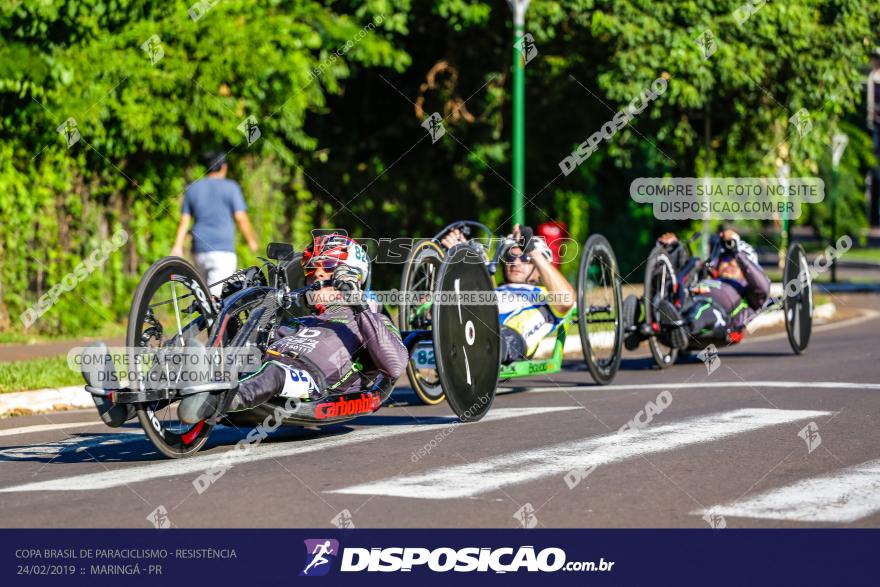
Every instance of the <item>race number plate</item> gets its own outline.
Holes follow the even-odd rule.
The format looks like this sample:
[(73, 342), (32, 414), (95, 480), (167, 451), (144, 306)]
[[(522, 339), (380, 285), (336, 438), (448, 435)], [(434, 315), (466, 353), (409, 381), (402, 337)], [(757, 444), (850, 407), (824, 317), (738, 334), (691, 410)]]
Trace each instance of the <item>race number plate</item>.
[(413, 354), (413, 362), (416, 369), (436, 369), (435, 355), (432, 341), (425, 341), (418, 344)]
[(280, 362), (274, 363), (285, 370), (286, 374), (284, 387), (277, 395), (282, 397), (298, 399), (309, 399), (311, 392), (319, 392), (318, 387), (311, 375), (306, 371), (292, 367)]

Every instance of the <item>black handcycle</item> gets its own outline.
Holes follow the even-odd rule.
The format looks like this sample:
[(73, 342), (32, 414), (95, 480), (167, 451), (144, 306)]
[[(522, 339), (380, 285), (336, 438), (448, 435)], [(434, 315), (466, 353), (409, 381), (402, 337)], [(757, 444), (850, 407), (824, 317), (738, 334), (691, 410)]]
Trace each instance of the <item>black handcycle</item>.
[[(595, 383), (608, 384), (614, 379), (620, 363), (623, 327), (621, 316), (621, 282), (617, 262), (612, 247), (605, 237), (597, 234), (589, 237), (583, 247), (577, 281), (576, 305), (564, 316), (560, 325), (550, 336), (555, 347), (549, 359), (524, 359), (502, 366), (498, 374), (502, 380), (513, 378), (555, 373), (561, 371), (566, 337), (572, 325), (577, 325), (584, 359)], [(491, 288), (500, 260), (502, 246), (493, 246), (498, 240), (486, 226), (478, 222), (466, 220), (449, 224), (432, 238), (419, 241), (412, 247), (405, 263), (401, 286), (403, 300), (399, 307), (398, 324), (401, 329), (436, 330), (439, 323), (435, 314), (432, 294), (436, 289), (439, 269), (448, 257), (461, 247), (467, 247), (481, 258)], [(410, 383), (421, 403), (436, 404), (448, 398), (453, 382), (444, 383), (442, 365), (435, 357), (432, 340), (426, 339), (415, 348), (407, 368)], [(468, 240), (447, 250), (440, 241), (451, 229), (459, 229)]]
[[(170, 365), (167, 355), (160, 360), (145, 360), (182, 349), (216, 349), (234, 354), (265, 351), (285, 321), (309, 311), (304, 299), (308, 292), (328, 285), (327, 281), (305, 286), (299, 256), (288, 243), (271, 243), (261, 265), (240, 270), (222, 282), (222, 295), (215, 299), (197, 270), (185, 259), (173, 256), (160, 259), (145, 272), (133, 296), (125, 341), (131, 357), (128, 365)], [(120, 381), (110, 372), (117, 370), (109, 355), (98, 370), (83, 371), (89, 393), (129, 409), (156, 448), (168, 458), (192, 456), (205, 445), (214, 426), (222, 421), (239, 426), (256, 426), (271, 416), (290, 426), (322, 426), (344, 422), (375, 411), (389, 398), (395, 382), (387, 379), (370, 388), (348, 393), (324, 392), (319, 399), (294, 401), (277, 395), (266, 403), (249, 410), (227, 414), (217, 413), (192, 425), (180, 421), (176, 413), (176, 402), (188, 395), (198, 393), (236, 394), (236, 381), (182, 385), (172, 377), (129, 376), (125, 384), (107, 385), (107, 381)], [(411, 352), (421, 341), (430, 340), (454, 411), (462, 422), (482, 419), (494, 400), (500, 353), (497, 306), (455, 304), (454, 287), (473, 292), (492, 292), (492, 285), (484, 266), (473, 249), (463, 248), (438, 266), (436, 288), (453, 302), (434, 306), (435, 326), (432, 331), (412, 329), (400, 333), (404, 343)], [(467, 379), (450, 375), (468, 370)]]
[[(709, 267), (723, 252), (725, 244), (721, 239), (715, 239), (707, 262), (691, 254), (690, 244), (700, 237), (699, 233), (688, 241), (656, 245), (649, 255), (646, 263), (643, 295), (639, 300), (638, 308), (626, 333), (647, 341), (656, 366), (664, 369), (674, 364), (681, 353), (671, 342), (670, 329), (679, 326), (666, 324), (658, 314), (659, 306), (664, 299), (682, 311), (688, 307), (694, 296), (694, 287), (709, 275)], [(756, 315), (773, 310), (782, 310), (789, 344), (795, 354), (802, 354), (809, 344), (812, 327), (813, 300), (812, 291), (812, 277), (803, 247), (795, 242), (788, 247), (783, 272), (783, 292), (781, 296), (770, 296)], [(718, 347), (736, 344), (742, 341), (747, 331), (748, 322), (729, 328), (720, 336), (690, 336), (684, 352), (700, 351), (712, 345)]]

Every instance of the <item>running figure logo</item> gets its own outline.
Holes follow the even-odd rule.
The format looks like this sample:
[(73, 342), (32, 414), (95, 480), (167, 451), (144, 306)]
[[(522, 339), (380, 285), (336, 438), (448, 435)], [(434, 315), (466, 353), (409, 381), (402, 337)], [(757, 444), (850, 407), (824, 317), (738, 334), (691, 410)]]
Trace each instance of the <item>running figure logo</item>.
[(536, 511), (531, 503), (526, 503), (511, 517), (517, 519), (522, 527), (528, 529), (534, 528), (538, 522), (536, 515)]
[(238, 130), (244, 134), (246, 138), (248, 147), (261, 137), (261, 133), (256, 116), (250, 115), (237, 126)]
[(324, 576), (330, 571), (332, 559), (338, 555), (339, 551), (339, 542), (334, 539), (305, 539), (305, 544), (307, 555), (306, 564), (299, 576)]
[(533, 37), (530, 33), (525, 33), (523, 37), (517, 40), (514, 46), (519, 50), (523, 58), (523, 65), (526, 65), (539, 53)]
[(443, 120), (439, 113), (434, 112), (420, 124), (426, 129), (427, 129), (432, 140), (432, 144), (436, 142), (445, 135), (445, 128), (443, 125)]
[(794, 126), (800, 138), (802, 138), (811, 131), (813, 126), (810, 113), (806, 108), (802, 108), (789, 118), (789, 122)]
[(145, 51), (150, 56), (151, 62), (154, 65), (164, 57), (164, 50), (161, 39), (158, 35), (153, 35), (141, 45), (141, 49)]
[(707, 29), (700, 35), (694, 39), (694, 41), (699, 49), (704, 60), (708, 60), (717, 50), (718, 46), (713, 32), (709, 29)]
[(69, 118), (55, 130), (64, 137), (67, 145), (68, 149), (78, 142), (81, 137), (80, 133), (78, 129), (76, 120), (73, 118)]

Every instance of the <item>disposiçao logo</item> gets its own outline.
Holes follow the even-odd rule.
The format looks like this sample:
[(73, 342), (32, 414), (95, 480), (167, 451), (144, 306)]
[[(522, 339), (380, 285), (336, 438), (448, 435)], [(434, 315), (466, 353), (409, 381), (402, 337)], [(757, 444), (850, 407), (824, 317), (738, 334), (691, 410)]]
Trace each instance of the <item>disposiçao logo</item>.
[(304, 539), (307, 554), (305, 566), (299, 576), (306, 576), (310, 577), (327, 575), (331, 569), (333, 560), (339, 555), (339, 544), (338, 540), (332, 539)]

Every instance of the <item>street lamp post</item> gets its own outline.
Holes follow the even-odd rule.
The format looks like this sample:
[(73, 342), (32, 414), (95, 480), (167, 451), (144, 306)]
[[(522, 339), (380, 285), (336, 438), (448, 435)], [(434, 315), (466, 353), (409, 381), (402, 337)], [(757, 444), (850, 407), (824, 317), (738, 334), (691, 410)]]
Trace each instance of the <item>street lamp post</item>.
[(529, 0), (507, 0), (513, 13), (514, 60), (513, 65), (513, 106), (512, 183), (513, 187), (512, 202), (513, 220), (515, 224), (525, 224), (524, 200), (525, 180), (525, 80), (524, 76), (525, 58), (518, 46), (525, 35), (525, 13), (529, 4)]
[[(832, 175), (830, 205), (831, 203), (831, 237), (832, 245), (836, 245), (837, 219), (837, 205), (839, 173), (839, 165), (843, 154), (848, 144), (848, 136), (844, 133), (835, 133), (832, 138)], [(837, 283), (837, 255), (832, 259), (831, 270), (831, 283)]]

